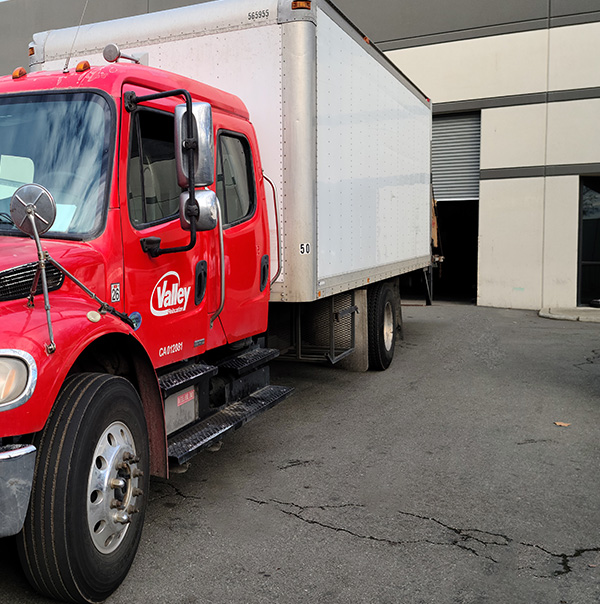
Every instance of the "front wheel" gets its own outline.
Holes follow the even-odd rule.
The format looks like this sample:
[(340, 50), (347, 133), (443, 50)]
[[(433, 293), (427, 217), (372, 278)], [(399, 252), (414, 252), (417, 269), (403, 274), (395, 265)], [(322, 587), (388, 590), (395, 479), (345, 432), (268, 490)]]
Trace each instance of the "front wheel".
[(369, 370), (386, 370), (393, 360), (396, 338), (396, 307), (394, 291), (391, 285), (386, 282), (374, 284), (368, 291), (368, 332)]
[(23, 529), (17, 538), (19, 554), (26, 576), (34, 588), (44, 595), (68, 602), (99, 602), (107, 598), (123, 581), (133, 561), (139, 544), (147, 501), (149, 462), (147, 429), (141, 402), (135, 389), (125, 378), (87, 373), (70, 377), (59, 395), (46, 426), (36, 439), (37, 453), (35, 477), (28, 514)]

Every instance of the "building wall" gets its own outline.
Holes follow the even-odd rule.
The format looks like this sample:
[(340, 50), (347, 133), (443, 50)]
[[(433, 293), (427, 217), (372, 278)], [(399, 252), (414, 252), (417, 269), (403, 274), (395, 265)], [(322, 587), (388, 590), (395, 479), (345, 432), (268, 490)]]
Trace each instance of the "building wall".
[[(545, 28), (397, 49), (388, 52), (389, 57), (432, 98), (436, 114), (481, 110), (481, 170), (479, 239), (478, 304), (533, 309), (556, 306), (573, 306), (577, 305), (580, 175), (600, 174), (600, 70), (597, 65), (600, 54), (600, 22), (589, 22), (550, 27), (548, 19)], [(600, 18), (600, 14), (586, 12), (581, 19)]]

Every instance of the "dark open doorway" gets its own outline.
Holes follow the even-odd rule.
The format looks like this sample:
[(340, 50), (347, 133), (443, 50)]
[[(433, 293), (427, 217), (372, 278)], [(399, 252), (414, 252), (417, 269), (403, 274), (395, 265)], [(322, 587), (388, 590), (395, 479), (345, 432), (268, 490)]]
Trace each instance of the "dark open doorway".
[(437, 205), (438, 227), (444, 261), (438, 267), (433, 269), (433, 299), (460, 300), (476, 302), (477, 296), (478, 238), (479, 204), (478, 199), (468, 201), (440, 201)]
[(579, 305), (593, 304), (595, 307), (600, 297), (600, 177), (587, 177), (581, 179), (580, 223), (579, 262), (579, 290), (578, 301)]
[[(466, 201), (442, 201), (437, 203), (437, 219), (440, 245), (434, 251), (444, 256), (444, 260), (432, 269), (433, 282), (432, 287), (433, 300), (449, 300), (476, 303), (477, 297), (478, 230), (479, 200), (468, 200)], [(425, 285), (422, 271), (403, 275), (401, 282), (401, 292), (403, 297), (414, 298), (425, 298)]]

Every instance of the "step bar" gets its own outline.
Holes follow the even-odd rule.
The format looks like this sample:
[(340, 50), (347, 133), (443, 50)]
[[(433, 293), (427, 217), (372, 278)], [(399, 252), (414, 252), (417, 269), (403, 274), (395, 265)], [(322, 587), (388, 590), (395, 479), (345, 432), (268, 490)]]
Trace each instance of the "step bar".
[(239, 428), (262, 412), (267, 410), (284, 400), (293, 392), (293, 388), (282, 386), (269, 385), (257, 391), (240, 401), (230, 404), (211, 416), (186, 429), (169, 439), (168, 450), (168, 459), (182, 465), (202, 449), (219, 440), (227, 433)]

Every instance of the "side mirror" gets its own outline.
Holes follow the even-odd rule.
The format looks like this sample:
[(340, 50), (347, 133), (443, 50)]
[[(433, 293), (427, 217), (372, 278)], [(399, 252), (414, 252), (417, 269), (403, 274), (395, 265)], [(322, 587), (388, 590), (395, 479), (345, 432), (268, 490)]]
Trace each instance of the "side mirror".
[[(197, 190), (195, 193), (195, 204), (198, 210), (198, 214), (196, 218), (196, 231), (208, 231), (214, 229), (218, 223), (218, 210), (217, 206), (218, 202), (216, 195), (212, 190)], [(189, 192), (183, 192), (180, 197), (180, 221), (182, 229), (189, 231), (191, 221), (193, 218), (190, 214), (190, 209), (194, 213), (194, 204), (190, 203)]]
[(28, 184), (22, 186), (15, 191), (12, 197), (10, 205), (10, 214), (14, 224), (18, 228), (27, 235), (34, 237), (45, 234), (52, 226), (56, 217), (56, 204), (53, 197), (50, 192), (40, 185), (34, 184)]
[(187, 141), (195, 137), (197, 141), (197, 147), (193, 148), (195, 172), (194, 177), (194, 183), (196, 187), (210, 186), (214, 181), (214, 150), (212, 116), (212, 110), (209, 103), (195, 102), (191, 104), (195, 132), (188, 133), (188, 118), (185, 103), (175, 106), (175, 150), (177, 173), (179, 186), (184, 189), (189, 186), (188, 155), (187, 150), (189, 149)]

